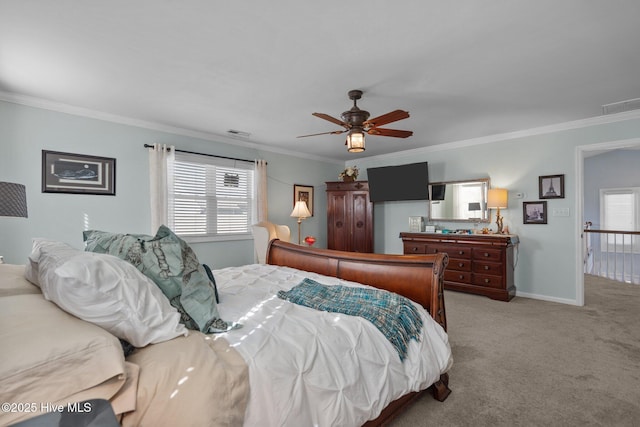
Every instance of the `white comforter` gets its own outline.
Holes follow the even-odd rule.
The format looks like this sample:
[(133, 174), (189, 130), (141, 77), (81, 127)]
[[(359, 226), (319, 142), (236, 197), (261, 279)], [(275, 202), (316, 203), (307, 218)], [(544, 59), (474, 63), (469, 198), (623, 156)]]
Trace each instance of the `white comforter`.
[(359, 285), (334, 278), (283, 267), (255, 264), (218, 270), (214, 272), (220, 296), (219, 313), (224, 320), (238, 320), (244, 327), (223, 335), (243, 357), (249, 366), (250, 394), (245, 420), (245, 426), (359, 426), (368, 420), (376, 418), (384, 407), (402, 395), (428, 387), (450, 368), (452, 361), (447, 335), (425, 310), (420, 307), (424, 325), (420, 342), (411, 341), (407, 357), (402, 363), (393, 345), (370, 322), (362, 318), (318, 311), (281, 300), (276, 295), (279, 290), (289, 290), (307, 276), (327, 285), (338, 284)]

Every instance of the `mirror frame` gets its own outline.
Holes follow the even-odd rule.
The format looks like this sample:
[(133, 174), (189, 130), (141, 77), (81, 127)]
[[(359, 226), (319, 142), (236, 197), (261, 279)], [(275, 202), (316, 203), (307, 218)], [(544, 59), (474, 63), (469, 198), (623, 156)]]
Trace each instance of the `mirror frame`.
[[(477, 218), (476, 219), (470, 218), (462, 219), (440, 218), (433, 218), (432, 213), (432, 203), (435, 201), (429, 200), (428, 203), (428, 209), (429, 221), (455, 222), (478, 223), (491, 223), (490, 210), (485, 207), (485, 219)], [(429, 194), (432, 194), (432, 185), (473, 183), (477, 182), (486, 184), (485, 191), (485, 201), (488, 194), (488, 190), (490, 189), (490, 178), (479, 178), (477, 179), (473, 179), (454, 181), (430, 182), (429, 185)]]

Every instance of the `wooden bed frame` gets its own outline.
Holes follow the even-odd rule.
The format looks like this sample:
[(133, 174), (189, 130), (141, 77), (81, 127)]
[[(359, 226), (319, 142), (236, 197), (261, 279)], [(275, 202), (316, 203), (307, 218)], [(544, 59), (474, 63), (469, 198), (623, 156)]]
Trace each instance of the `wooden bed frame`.
[[(443, 292), (443, 275), (449, 259), (445, 252), (431, 255), (396, 255), (361, 253), (311, 248), (293, 244), (274, 239), (269, 242), (266, 259), (268, 264), (290, 267), (369, 285), (394, 292), (404, 296), (422, 305), (443, 328), (447, 331), (446, 315)], [(390, 403), (376, 419), (365, 423), (366, 427), (383, 425), (392, 419), (401, 411), (429, 389), (436, 400), (444, 401), (451, 392), (448, 386), (448, 373), (441, 375), (440, 379), (427, 389), (419, 392), (412, 392)]]

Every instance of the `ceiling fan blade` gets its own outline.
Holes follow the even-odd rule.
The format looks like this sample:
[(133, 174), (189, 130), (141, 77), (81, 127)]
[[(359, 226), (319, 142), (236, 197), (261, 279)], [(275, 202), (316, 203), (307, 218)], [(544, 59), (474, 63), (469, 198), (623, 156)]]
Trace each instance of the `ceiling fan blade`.
[(400, 138), (405, 138), (409, 137), (413, 135), (412, 131), (401, 130), (381, 128), (373, 128), (366, 132), (370, 135), (384, 136)]
[(299, 138), (314, 136), (330, 134), (341, 134), (347, 131), (345, 130), (340, 130), (336, 131), (326, 132), (320, 133), (306, 135), (298, 136), (296, 137)]
[(393, 122), (408, 118), (410, 117), (409, 112), (402, 110), (395, 110), (385, 114), (372, 119), (367, 120), (362, 124), (365, 126), (374, 127), (384, 125)]
[(348, 124), (342, 121), (327, 114), (321, 113), (312, 113), (312, 115), (317, 116), (315, 117), (321, 118), (336, 124), (344, 127), (348, 129)]

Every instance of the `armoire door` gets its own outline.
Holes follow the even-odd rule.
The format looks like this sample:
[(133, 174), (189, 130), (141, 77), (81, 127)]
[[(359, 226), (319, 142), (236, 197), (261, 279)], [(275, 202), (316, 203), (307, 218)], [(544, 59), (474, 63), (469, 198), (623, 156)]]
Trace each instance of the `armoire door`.
[(373, 252), (372, 229), (372, 219), (371, 210), (368, 192), (351, 192), (351, 217), (349, 221), (351, 229), (350, 238), (350, 251), (368, 253)]
[(349, 233), (350, 235), (347, 211), (348, 207), (347, 192), (327, 192), (328, 220), (328, 248), (338, 250), (349, 251)]

